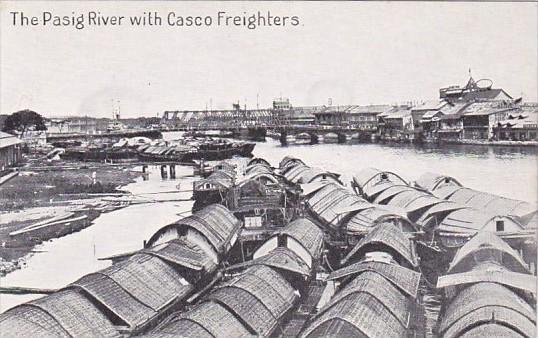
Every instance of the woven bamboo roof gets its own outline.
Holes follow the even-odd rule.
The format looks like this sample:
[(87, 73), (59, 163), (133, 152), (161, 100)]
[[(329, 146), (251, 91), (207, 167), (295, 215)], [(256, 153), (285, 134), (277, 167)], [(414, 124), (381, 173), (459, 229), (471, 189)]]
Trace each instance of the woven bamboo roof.
[(308, 265), (292, 250), (286, 247), (277, 247), (265, 255), (242, 263), (236, 264), (228, 268), (228, 270), (235, 270), (257, 265), (264, 265), (281, 270), (306, 276), (310, 276), (311, 271)]
[[(101, 312), (86, 298), (78, 292), (73, 290), (63, 290), (21, 305), (17, 306), (18, 311), (24, 312), (29, 311), (41, 318), (29, 321), (39, 325), (43, 324), (49, 334), (45, 336), (51, 336), (56, 332), (61, 338), (66, 331), (70, 337), (118, 337), (120, 336), (117, 330), (105, 315)], [(59, 326), (55, 324), (51, 324), (48, 320), (43, 320), (46, 316), (34, 310), (37, 308), (43, 311), (55, 321)], [(18, 337), (31, 337), (28, 332), (20, 331)], [(17, 316), (24, 318), (28, 318), (30, 314)]]
[(505, 215), (516, 216), (527, 220), (532, 214), (537, 214), (537, 208), (529, 203), (523, 201), (507, 198), (484, 192), (478, 191), (473, 189), (461, 187), (453, 192), (452, 194), (446, 197), (446, 199), (478, 209), (483, 210), (496, 215)]
[[(463, 208), (452, 211), (439, 222), (438, 230), (446, 232), (467, 233), (471, 235), (482, 230), (497, 218), (499, 217), (475, 209), (467, 208)], [(504, 225), (508, 228), (515, 228), (519, 230), (524, 230), (523, 225), (516, 219), (509, 216), (503, 217), (501, 218), (505, 223), (509, 223), (509, 225)]]
[(482, 231), (473, 236), (467, 243), (458, 250), (449, 266), (447, 273), (452, 273), (465, 272), (471, 270), (478, 262), (485, 261), (490, 261), (497, 262), (504, 266), (511, 271), (523, 273), (529, 273), (526, 264), (517, 252), (513, 249), (503, 240), (491, 232)]
[[(178, 321), (191, 321), (199, 325), (213, 337), (235, 337), (239, 338), (244, 337), (252, 337), (251, 333), (248, 330), (231, 312), (221, 305), (215, 302), (210, 301), (208, 302), (204, 302), (187, 312), (181, 314)], [(179, 335), (185, 334), (183, 330), (179, 331), (175, 333)]]
[(370, 261), (363, 261), (361, 262), (349, 265), (333, 272), (328, 276), (327, 280), (337, 280), (363, 273), (367, 271), (372, 271), (382, 276), (399, 288), (403, 292), (409, 296), (415, 298), (417, 296), (420, 279), (421, 274), (412, 270), (408, 269), (397, 264), (390, 264), (382, 262)]
[(213, 301), (223, 305), (242, 321), (247, 324), (252, 332), (264, 337), (272, 334), (281, 318), (275, 318), (265, 305), (263, 299), (259, 299), (256, 295), (244, 289), (232, 287), (218, 289), (209, 295), (204, 299)]
[(245, 270), (241, 275), (216, 287), (216, 289), (234, 287), (245, 290), (257, 297), (273, 315), (276, 318), (281, 318), (285, 313), (291, 309), (298, 297), (293, 288), (284, 277), (271, 268), (262, 265), (258, 265)]
[(354, 258), (357, 259), (357, 254), (360, 254), (367, 245), (382, 245), (391, 248), (401, 256), (408, 263), (412, 266), (416, 267), (418, 266), (418, 262), (413, 245), (407, 236), (398, 228), (391, 224), (382, 223), (373, 228), (366, 236), (361, 239), (342, 261), (342, 264), (346, 264)]
[(478, 324), (489, 321), (494, 322), (500, 322), (508, 324), (530, 334), (529, 337), (533, 336), (536, 329), (536, 314), (533, 308), (513, 292), (507, 288), (499, 284), (483, 282), (472, 285), (462, 290), (452, 301), (448, 306), (440, 322), (439, 331), (446, 337), (456, 337), (467, 329)]
[(10, 338), (11, 337), (50, 337), (71, 338), (70, 334), (47, 312), (38, 307), (25, 305), (26, 306), (17, 306), (1, 314), (0, 315), (0, 337)]
[(286, 168), (291, 168), (297, 165), (305, 165), (305, 163), (301, 160), (297, 158), (288, 156), (287, 156), (283, 158), (279, 164), (279, 168), (282, 170)]
[(393, 337), (406, 337), (406, 329), (391, 313), (385, 306), (374, 297), (366, 293), (354, 293), (340, 301), (317, 317), (303, 330), (300, 337), (344, 337), (353, 329), (345, 325), (341, 325), (341, 322), (346, 322), (353, 326), (355, 336), (362, 337), (380, 338)]
[(134, 297), (108, 276), (100, 273), (94, 273), (85, 276), (73, 283), (68, 287), (78, 288), (84, 291), (125, 322), (126, 325), (132, 328), (141, 325), (157, 314), (157, 312), (141, 302)]
[(160, 258), (171, 264), (185, 267), (197, 271), (213, 271), (216, 267), (216, 265), (212, 259), (197, 245), (186, 240), (180, 239), (174, 239), (174, 240), (158, 245), (142, 251), (143, 252)]
[(364, 293), (371, 295), (378, 301), (399, 321), (402, 326), (407, 327), (410, 314), (410, 310), (409, 301), (403, 293), (395, 286), (381, 275), (373, 271), (366, 271), (356, 277), (334, 296), (331, 300), (319, 313), (323, 313), (339, 302), (353, 294)]
[[(412, 187), (405, 185), (397, 185), (391, 182), (384, 185), (385, 189), (377, 195), (373, 202), (380, 204), (387, 204), (391, 202), (397, 195), (401, 195), (407, 193), (413, 197), (417, 197), (421, 194), (423, 194)], [(404, 203), (401, 207), (405, 206)], [(411, 197), (408, 197), (409, 200)]]
[(536, 276), (532, 275), (529, 273), (518, 273), (510, 271), (495, 263), (481, 263), (477, 265), (470, 271), (462, 273), (455, 273), (442, 276), (438, 278), (437, 284), (437, 288), (452, 287), (483, 282), (492, 282), (528, 292), (534, 294), (538, 293), (536, 289), (537, 281)]
[(394, 185), (407, 186), (408, 184), (405, 180), (395, 173), (388, 171), (382, 171), (376, 168), (365, 168), (353, 176), (353, 185), (358, 188), (365, 197), (370, 200), (376, 197), (376, 195), (384, 191), (388, 188)]
[(416, 185), (421, 188), (430, 191), (434, 191), (440, 187), (448, 185), (455, 186), (462, 186), (459, 182), (452, 177), (436, 173), (426, 172), (419, 177), (415, 182)]
[(262, 158), (254, 157), (256, 158), (252, 158), (247, 164), (247, 166), (250, 166), (254, 164), (260, 164), (264, 165), (268, 167), (271, 167), (270, 163), (266, 160)]
[(148, 338), (214, 338), (214, 336), (198, 323), (190, 320), (182, 319), (183, 320), (174, 319), (176, 320), (171, 320), (166, 323), (156, 328), (147, 334), (142, 337)]
[(322, 230), (311, 221), (305, 218), (300, 218), (290, 223), (285, 227), (279, 231), (279, 235), (286, 235), (291, 237), (298, 241), (311, 255), (313, 259), (319, 259), (323, 242), (323, 234)]
[(460, 338), (472, 338), (495, 337), (503, 337), (524, 338), (524, 336), (510, 328), (501, 324), (493, 323), (489, 324), (484, 324), (470, 329), (461, 335)]
[(309, 183), (313, 182), (316, 178), (320, 177), (324, 179), (328, 178), (338, 183), (342, 183), (339, 179), (339, 175), (324, 170), (319, 168), (312, 168), (308, 166), (302, 165), (298, 165), (285, 172), (284, 175), (285, 179), (292, 183), (299, 184)]
[(178, 272), (169, 265), (159, 258), (148, 254), (135, 254), (126, 260), (115, 264), (99, 272), (106, 275), (137, 300), (154, 311), (158, 311), (175, 300), (183, 298), (192, 290), (193, 286), (187, 283)]
[(171, 228), (190, 227), (201, 233), (215, 249), (218, 253), (222, 253), (227, 250), (233, 245), (232, 240), (237, 234), (240, 228), (241, 222), (225, 207), (219, 204), (213, 204), (189, 216), (184, 218), (174, 223), (168, 225), (162, 228), (155, 233), (148, 242), (150, 246), (165, 232)]
[(252, 165), (248, 165), (245, 170), (245, 174), (249, 174), (250, 175), (258, 173), (273, 174), (273, 171), (270, 167), (270, 166), (263, 164), (250, 164)]

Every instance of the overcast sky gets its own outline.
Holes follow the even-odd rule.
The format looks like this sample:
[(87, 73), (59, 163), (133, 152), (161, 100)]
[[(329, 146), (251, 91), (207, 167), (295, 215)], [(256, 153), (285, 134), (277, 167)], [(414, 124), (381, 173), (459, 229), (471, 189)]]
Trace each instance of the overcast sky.
[[(523, 96), (526, 101), (537, 101), (538, 55), (538, 3), (350, 3), (262, 3), (258, 2), (240, 3), (107, 2), (79, 3), (71, 1), (48, 3), (31, 2), (15, 3), (1, 2), (1, 63), (0, 84), (1, 114), (29, 108), (48, 116), (72, 115), (111, 116), (112, 101), (120, 101), (123, 117), (155, 116), (165, 110), (204, 109), (211, 99), (213, 108), (231, 108), (231, 103), (238, 100), (255, 109), (257, 93), (260, 107), (270, 107), (273, 97), (289, 97), (293, 105), (321, 105), (331, 98), (334, 105), (350, 104), (389, 103), (437, 98), (439, 87), (466, 83), (469, 67), (475, 79), (488, 78), (515, 97)], [(173, 11), (180, 15), (209, 15), (215, 18), (219, 10), (236, 15), (271, 11), (272, 15), (299, 16), (300, 25), (295, 27), (260, 27), (252, 31), (242, 27), (217, 27), (201, 28), (169, 27), (164, 21), (161, 27), (131, 27), (126, 21), (121, 27), (87, 27), (80, 31), (72, 27), (13, 27), (10, 11), (18, 11), (41, 17), (44, 10), (56, 15), (86, 14), (93, 10), (108, 15), (134, 15), (156, 10), (165, 19), (168, 12)]]

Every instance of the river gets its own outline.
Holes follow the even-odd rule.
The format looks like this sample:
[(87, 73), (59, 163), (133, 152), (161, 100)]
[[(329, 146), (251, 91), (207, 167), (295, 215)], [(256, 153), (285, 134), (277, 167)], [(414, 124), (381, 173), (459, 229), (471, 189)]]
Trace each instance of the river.
[[(405, 179), (411, 181), (415, 180), (424, 172), (436, 172), (453, 176), (465, 186), (534, 203), (538, 202), (537, 151), (532, 148), (496, 147), (465, 145), (453, 145), (442, 147), (419, 147), (408, 145), (359, 144), (351, 145), (326, 144), (282, 147), (278, 141), (267, 138), (267, 142), (258, 142), (254, 151), (255, 156), (265, 158), (275, 167), (285, 155), (297, 156), (310, 166), (316, 166), (342, 174), (343, 180), (349, 182), (353, 174), (366, 167), (373, 167), (396, 172)], [(98, 260), (99, 257), (140, 249), (143, 241), (159, 228), (180, 218), (177, 214), (191, 208), (191, 202), (166, 202), (151, 204), (135, 205), (102, 215), (94, 221), (94, 225), (79, 232), (44, 243), (35, 249), (43, 251), (30, 257), (25, 267), (9, 274), (0, 281), (4, 285), (50, 288), (58, 288), (76, 280), (83, 275), (108, 266), (111, 262)], [(135, 194), (175, 190), (178, 183), (190, 190), (192, 179), (192, 167), (177, 166), (177, 180), (162, 180), (157, 167), (150, 167), (150, 176), (148, 181), (140, 180), (123, 188)], [(0, 300), (0, 311), (5, 310), (23, 302), (39, 297), (34, 295), (1, 295)], [(177, 138), (181, 133), (171, 132), (164, 135), (165, 139)], [(187, 198), (189, 193), (182, 193)]]

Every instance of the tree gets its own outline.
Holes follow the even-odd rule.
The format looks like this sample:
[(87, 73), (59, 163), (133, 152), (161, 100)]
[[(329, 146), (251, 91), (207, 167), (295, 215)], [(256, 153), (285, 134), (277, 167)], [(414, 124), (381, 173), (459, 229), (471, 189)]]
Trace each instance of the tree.
[(46, 130), (45, 121), (43, 117), (39, 114), (31, 110), (24, 110), (18, 111), (8, 116), (4, 122), (3, 131), (7, 132), (11, 132), (15, 131), (20, 132), (22, 136), (26, 131), (31, 130)]

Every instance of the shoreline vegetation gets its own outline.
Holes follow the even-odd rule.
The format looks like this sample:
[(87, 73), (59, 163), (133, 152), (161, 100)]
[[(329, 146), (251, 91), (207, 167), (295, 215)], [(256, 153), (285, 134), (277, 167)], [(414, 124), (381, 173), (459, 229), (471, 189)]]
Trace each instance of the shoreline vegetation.
[(79, 231), (91, 225), (93, 221), (103, 213), (125, 207), (130, 203), (120, 199), (114, 200), (109, 197), (129, 196), (126, 191), (122, 191), (121, 187), (134, 182), (143, 175), (142, 172), (134, 171), (133, 166), (127, 163), (120, 166), (101, 163), (90, 163), (71, 161), (56, 161), (51, 163), (35, 157), (28, 157), (26, 163), (18, 169), (19, 174), (3, 183), (0, 188), (0, 277), (24, 266), (28, 257), (41, 251), (35, 247), (45, 241)]

